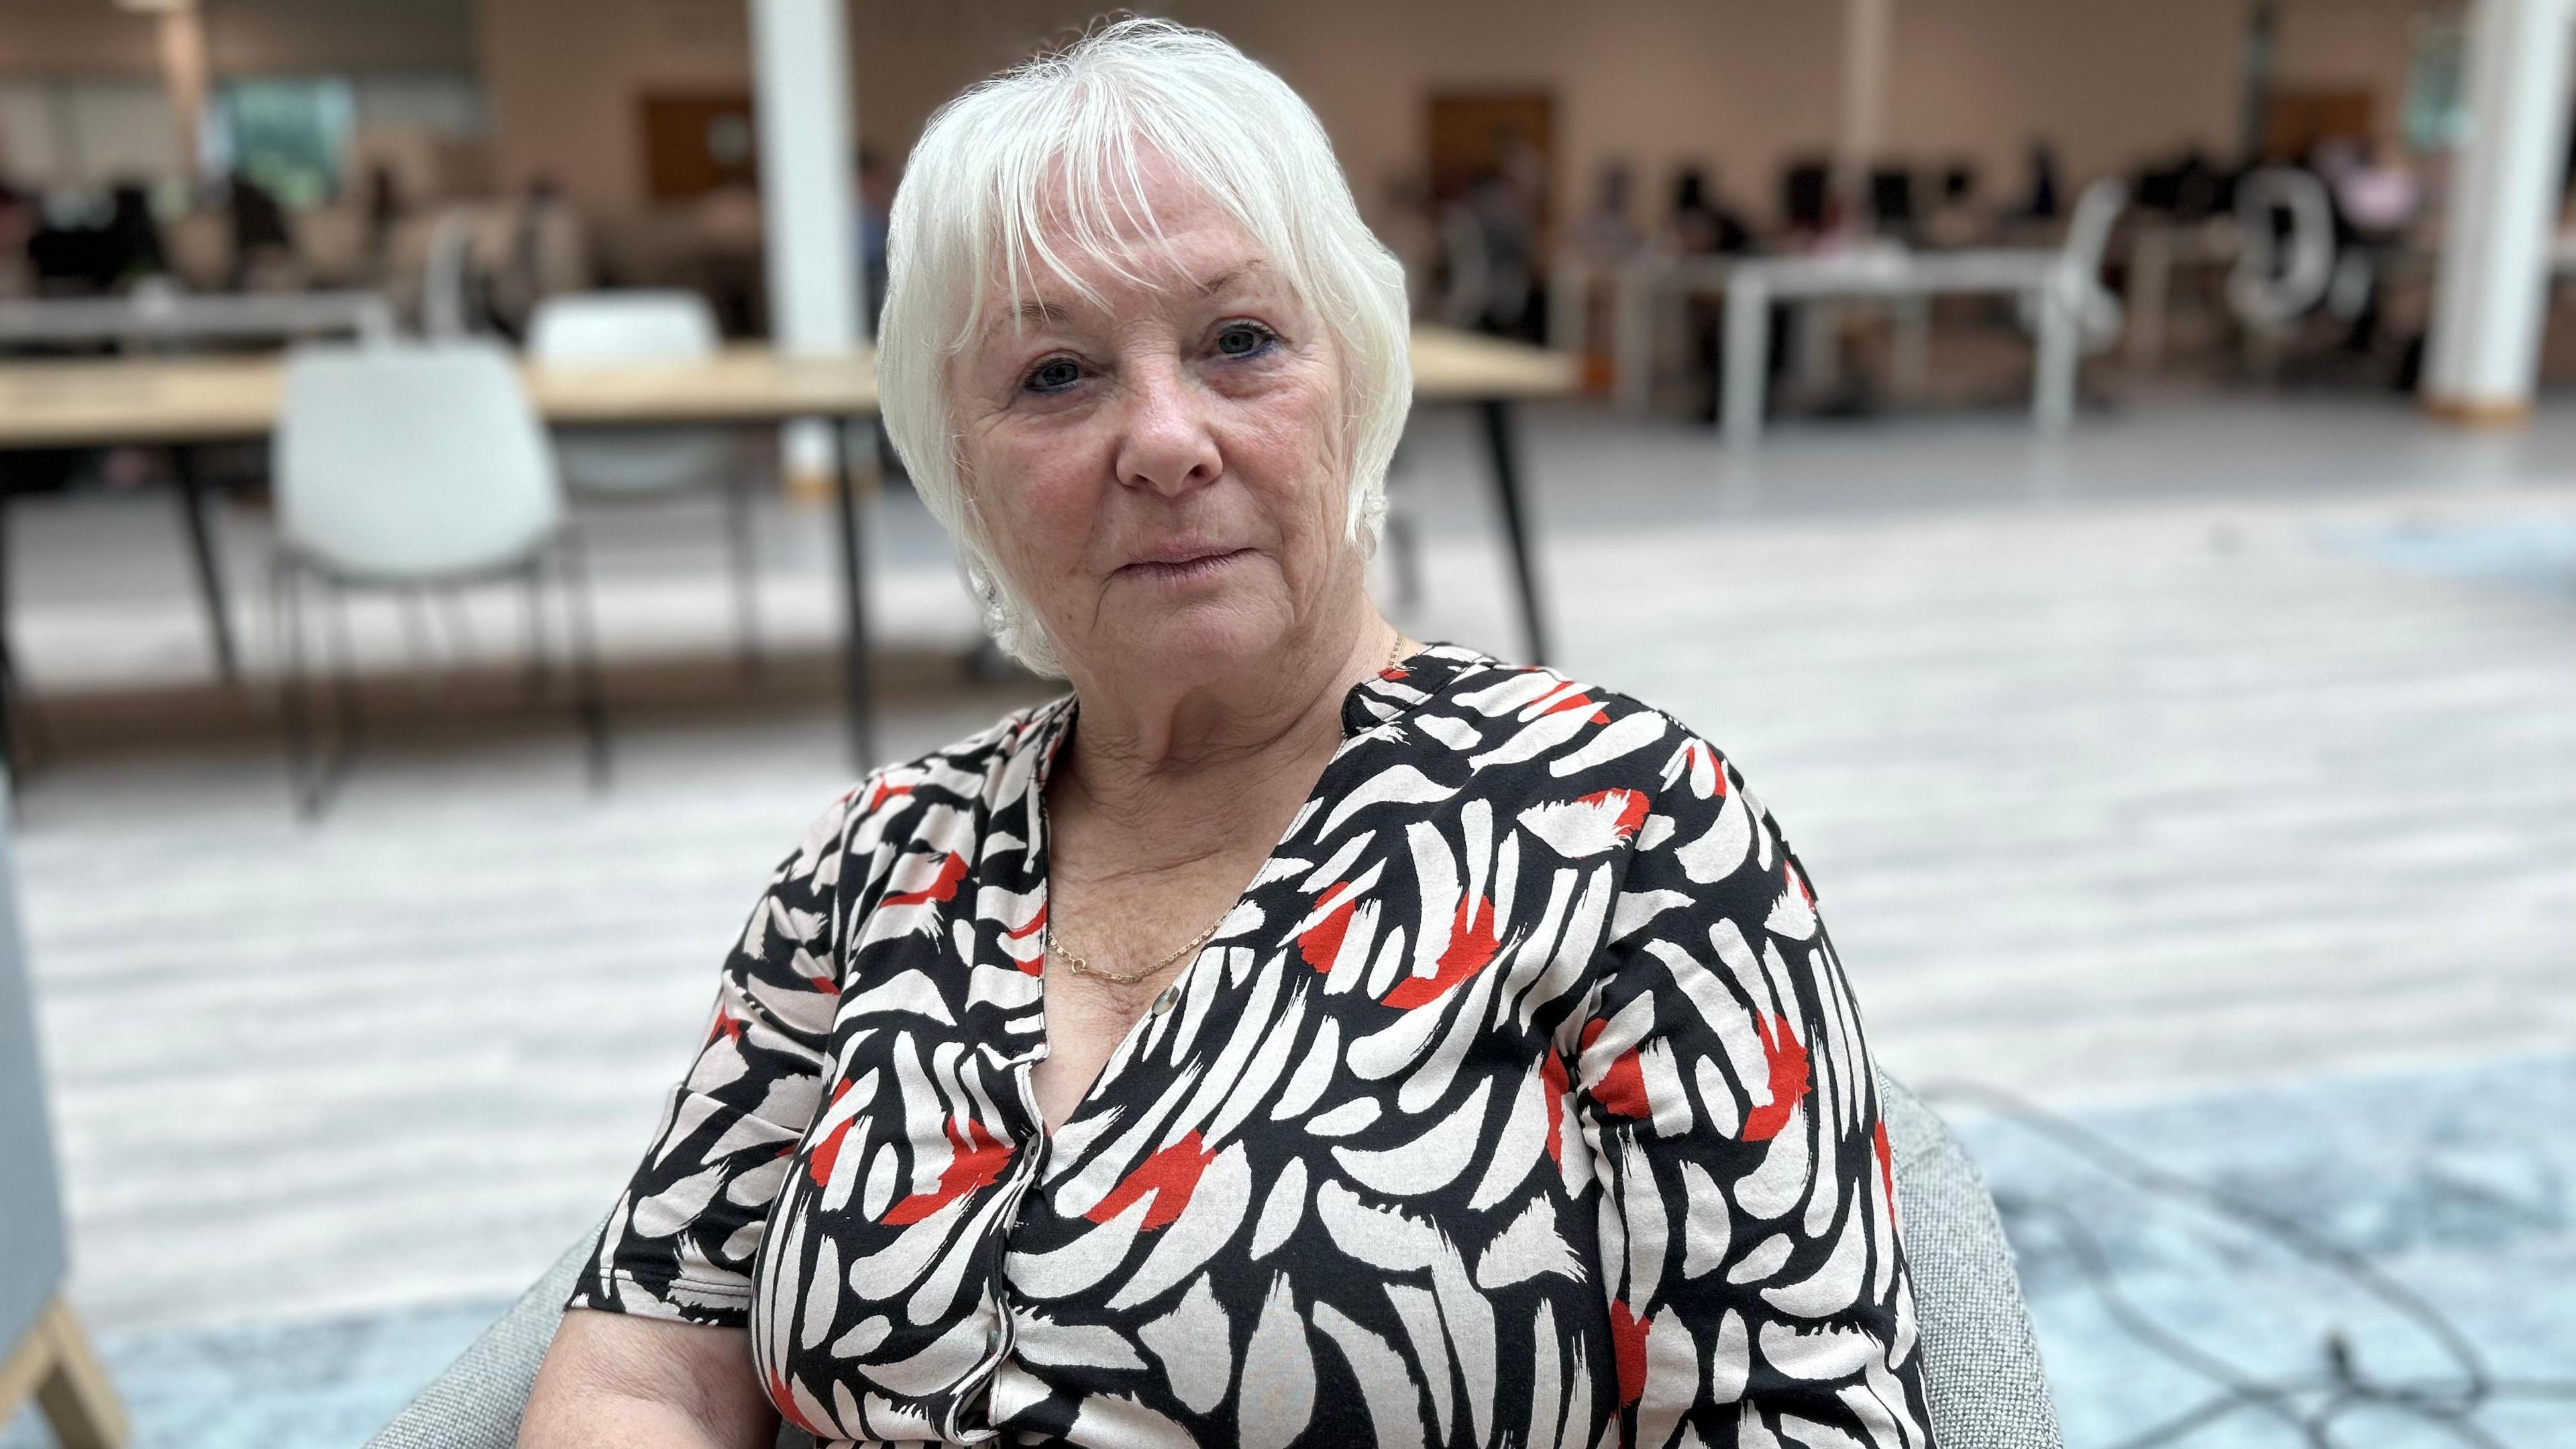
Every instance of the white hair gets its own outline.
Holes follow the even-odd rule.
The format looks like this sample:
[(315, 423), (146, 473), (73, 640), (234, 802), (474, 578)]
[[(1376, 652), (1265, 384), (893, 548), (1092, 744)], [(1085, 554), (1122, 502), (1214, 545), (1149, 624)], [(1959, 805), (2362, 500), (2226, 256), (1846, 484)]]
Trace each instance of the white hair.
[[(1240, 225), (1330, 334), (1343, 360), (1347, 434), (1333, 454), (1346, 462), (1348, 537), (1373, 549), (1384, 512), (1384, 477), (1410, 405), (1409, 317), (1401, 264), (1365, 225), (1319, 120), (1285, 82), (1217, 35), (1153, 19), (1124, 19), (976, 85), (943, 106), (927, 123), (890, 208), (888, 286), (877, 337), (880, 404), (885, 425), (923, 501), (956, 540), (967, 581), (1000, 648), (1042, 674), (1063, 674), (1062, 658), (1001, 568), (963, 477), (949, 387), (950, 361), (986, 327), (1012, 316), (1041, 269), (1092, 302), (1099, 299), (1054, 243), (1130, 277), (1113, 242), (1121, 224), (1160, 236), (1140, 180), (1148, 156), (1169, 167)], [(986, 285), (997, 276), (1009, 282), (1012, 312), (987, 316)]]

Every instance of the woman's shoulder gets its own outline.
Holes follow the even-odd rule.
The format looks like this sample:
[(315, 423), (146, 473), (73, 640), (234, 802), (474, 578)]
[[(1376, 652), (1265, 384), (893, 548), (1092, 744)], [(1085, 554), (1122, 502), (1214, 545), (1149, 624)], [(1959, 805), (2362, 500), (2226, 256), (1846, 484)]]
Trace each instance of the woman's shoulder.
[(1703, 797), (1742, 784), (1725, 755), (1709, 738), (1675, 714), (1624, 691), (1592, 683), (1547, 666), (1520, 664), (1453, 646), (1435, 646), (1446, 675), (1425, 692), (1409, 723), (1431, 742), (1462, 755), (1478, 775), (1513, 766), (1546, 780), (1662, 792), (1681, 787)]
[(1788, 844), (1735, 763), (1709, 737), (1674, 713), (1629, 694), (1543, 666), (1517, 664), (1463, 649), (1448, 657), (1451, 670), (1403, 722), (1424, 750), (1457, 758), (1476, 792), (1507, 803), (1518, 824), (1564, 849), (1586, 852), (1608, 842), (1648, 856), (1708, 836), (1712, 830), (1745, 838), (1764, 863)]
[(916, 834), (923, 819), (999, 805), (1028, 785), (1051, 731), (1070, 702), (1068, 695), (1011, 711), (982, 729), (910, 758), (878, 766), (844, 789), (809, 829), (801, 855), (810, 856), (836, 842), (845, 850), (872, 850), (885, 840)]

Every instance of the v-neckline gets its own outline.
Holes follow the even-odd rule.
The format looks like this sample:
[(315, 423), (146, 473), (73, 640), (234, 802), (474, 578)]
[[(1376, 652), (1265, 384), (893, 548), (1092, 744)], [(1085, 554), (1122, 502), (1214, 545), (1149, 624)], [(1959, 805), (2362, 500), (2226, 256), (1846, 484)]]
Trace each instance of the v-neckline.
[[(1034, 1073), (1052, 1054), (1046, 1011), (1048, 965), (1041, 942), (1040, 968), (1036, 974), (1035, 1043), (1009, 1061), (1037, 1139), (1050, 1146), (1095, 1113), (1116, 1069), (1141, 1048), (1140, 1039), (1160, 1017), (1182, 1010), (1189, 999), (1185, 988), (1210, 953), (1229, 943), (1223, 924), (1235, 918), (1316, 809), (1335, 767), (1370, 733), (1424, 703), (1471, 661), (1441, 656), (1435, 678), (1411, 700), (1389, 700), (1395, 709), (1383, 717), (1370, 717), (1359, 704), (1383, 686), (1411, 680), (1426, 657), (1458, 653), (1453, 645), (1428, 641), (1388, 667), (1353, 683), (1344, 691), (1338, 715), (1342, 735), (1299, 804), (1225, 912), (1215, 930), (1163, 989), (1174, 994), (1171, 1008), (1159, 1015), (1149, 1006), (1131, 1021), (1061, 1125), (1049, 1125), (1037, 1101)], [(1053, 889), (1053, 832), (1044, 804), (1047, 785), (1059, 754), (1070, 741), (1078, 713), (1079, 697), (1069, 694), (1059, 699), (1032, 747), (1038, 752), (1026, 786), (1027, 856), (1039, 907), (1037, 919), (1051, 920)]]

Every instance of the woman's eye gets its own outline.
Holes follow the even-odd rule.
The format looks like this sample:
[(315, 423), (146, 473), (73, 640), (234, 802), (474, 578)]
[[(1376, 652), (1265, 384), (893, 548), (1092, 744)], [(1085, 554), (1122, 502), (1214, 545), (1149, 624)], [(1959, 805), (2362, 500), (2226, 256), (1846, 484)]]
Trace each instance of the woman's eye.
[(1029, 391), (1044, 392), (1062, 391), (1080, 380), (1080, 366), (1070, 359), (1058, 358), (1041, 363), (1028, 375), (1024, 385)]
[(1268, 329), (1252, 323), (1232, 323), (1223, 328), (1217, 336), (1217, 349), (1221, 356), (1233, 358), (1249, 357), (1263, 351), (1276, 338)]

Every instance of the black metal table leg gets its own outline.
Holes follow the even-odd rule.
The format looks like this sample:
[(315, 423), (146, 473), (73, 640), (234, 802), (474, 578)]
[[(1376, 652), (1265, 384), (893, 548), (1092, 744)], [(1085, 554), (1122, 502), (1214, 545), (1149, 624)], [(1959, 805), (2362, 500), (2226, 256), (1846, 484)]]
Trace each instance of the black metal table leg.
[(227, 608), (221, 568), (212, 533), (206, 491), (193, 448), (181, 444), (172, 450), (199, 592), (206, 617), (212, 651), (221, 677), (227, 683), (238, 683), (239, 673), (237, 655)]
[(865, 597), (862, 525), (848, 419), (828, 420), (836, 469), (837, 540), (843, 587), (845, 704), (848, 732), (855, 766), (863, 772), (876, 762), (870, 667), (870, 646)]
[(1521, 492), (1511, 407), (1508, 399), (1489, 399), (1480, 403), (1495, 493), (1502, 515), (1520, 594), (1529, 663), (1544, 664), (1551, 653), (1539, 583), (1532, 564), (1524, 502)]

